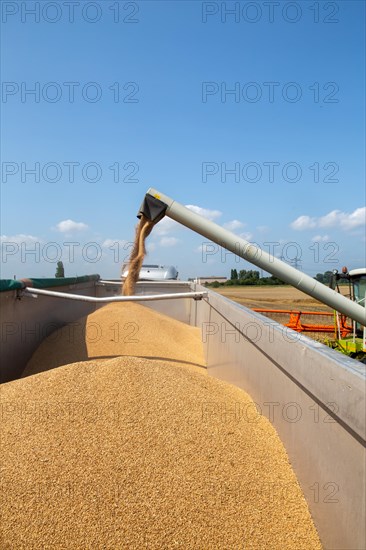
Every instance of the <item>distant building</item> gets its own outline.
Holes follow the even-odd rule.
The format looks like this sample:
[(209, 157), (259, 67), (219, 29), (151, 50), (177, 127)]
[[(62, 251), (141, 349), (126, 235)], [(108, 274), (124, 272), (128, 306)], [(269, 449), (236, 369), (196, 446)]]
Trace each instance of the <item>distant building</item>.
[(192, 280), (194, 282), (199, 284), (212, 283), (216, 281), (220, 283), (224, 283), (228, 280), (227, 277), (219, 276), (209, 276), (205, 277), (198, 277)]

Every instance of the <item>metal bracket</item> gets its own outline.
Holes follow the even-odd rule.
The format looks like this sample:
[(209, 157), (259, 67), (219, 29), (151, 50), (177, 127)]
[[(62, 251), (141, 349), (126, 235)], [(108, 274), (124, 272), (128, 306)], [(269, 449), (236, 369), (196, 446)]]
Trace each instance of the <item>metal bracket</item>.
[(34, 298), (38, 298), (38, 295), (32, 292), (32, 289), (28, 287), (25, 287), (27, 288), (17, 290), (16, 300), (20, 300), (25, 297), (26, 298), (30, 298), (28, 297)]

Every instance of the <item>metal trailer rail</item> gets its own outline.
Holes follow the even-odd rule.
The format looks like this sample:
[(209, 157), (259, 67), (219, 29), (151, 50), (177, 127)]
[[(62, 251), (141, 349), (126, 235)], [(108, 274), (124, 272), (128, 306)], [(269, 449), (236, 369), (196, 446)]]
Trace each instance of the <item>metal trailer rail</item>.
[(169, 300), (191, 298), (195, 300), (200, 300), (205, 297), (207, 299), (208, 293), (206, 292), (193, 292), (169, 294), (143, 295), (127, 296), (120, 296), (100, 298), (74, 294), (70, 294), (61, 292), (44, 290), (45, 289), (37, 289), (30, 287), (26, 287), (22, 293), (24, 295), (36, 297), (40, 295), (71, 300), (96, 303), (123, 302), (153, 301), (160, 300)]
[[(137, 285), (141, 285), (145, 283), (148, 283), (152, 285), (159, 285), (163, 283), (166, 285), (178, 286), (182, 285), (186, 286), (190, 286), (190, 282), (188, 281), (184, 281), (156, 280), (141, 280), (136, 282)], [(121, 286), (123, 285), (123, 281), (115, 281), (101, 280), (96, 283), (96, 286), (112, 285)]]

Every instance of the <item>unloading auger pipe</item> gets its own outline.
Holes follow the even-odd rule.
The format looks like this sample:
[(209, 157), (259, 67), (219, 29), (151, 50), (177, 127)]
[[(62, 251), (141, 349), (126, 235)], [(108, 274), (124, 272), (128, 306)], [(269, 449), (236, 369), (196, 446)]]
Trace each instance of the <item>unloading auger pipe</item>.
[(153, 196), (158, 207), (160, 202), (161, 211), (162, 215), (153, 214), (158, 220), (165, 215), (185, 226), (193, 230), (217, 244), (270, 273), (287, 283), (356, 321), (362, 325), (366, 326), (366, 309), (309, 276), (271, 255), (213, 222), (197, 214), (161, 192), (153, 188), (149, 188), (145, 198), (145, 203)]

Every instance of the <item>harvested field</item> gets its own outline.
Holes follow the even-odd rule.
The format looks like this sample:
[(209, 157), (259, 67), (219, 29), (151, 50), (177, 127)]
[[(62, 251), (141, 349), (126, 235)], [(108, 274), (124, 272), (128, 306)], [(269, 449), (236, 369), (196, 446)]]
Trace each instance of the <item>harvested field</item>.
[(120, 549), (161, 548), (310, 550), (322, 548), (305, 501), (282, 444), (268, 420), (257, 413), (254, 403), (245, 392), (178, 362), (120, 356), (111, 360), (78, 362), (2, 385), (3, 419), (1, 450), (3, 456), (1, 485), (2, 533), (1, 549)]
[[(232, 300), (252, 309), (257, 308), (280, 309), (285, 309), (321, 311), (332, 312), (333, 310), (327, 306), (291, 286), (240, 286), (211, 288), (216, 292)], [(340, 286), (341, 294), (348, 295), (349, 290), (348, 286)]]

